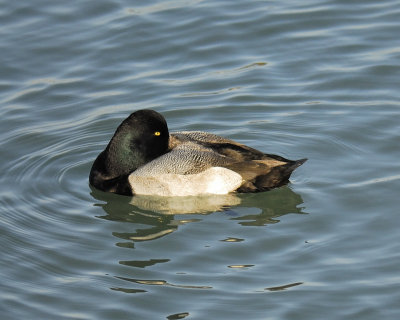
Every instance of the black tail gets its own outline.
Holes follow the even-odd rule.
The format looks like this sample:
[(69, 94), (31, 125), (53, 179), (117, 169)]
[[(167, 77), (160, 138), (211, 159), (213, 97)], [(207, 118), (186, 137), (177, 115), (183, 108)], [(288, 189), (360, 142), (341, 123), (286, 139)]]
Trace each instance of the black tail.
[(280, 172), (280, 174), (282, 178), (282, 180), (289, 180), (290, 176), (294, 170), (300, 166), (308, 160), (307, 158), (306, 158), (298, 160), (292, 161), (282, 166), (276, 167)]
[(308, 160), (307, 158), (303, 158), (303, 159), (293, 161), (290, 166), (291, 172), (295, 170), (297, 168), (303, 164)]

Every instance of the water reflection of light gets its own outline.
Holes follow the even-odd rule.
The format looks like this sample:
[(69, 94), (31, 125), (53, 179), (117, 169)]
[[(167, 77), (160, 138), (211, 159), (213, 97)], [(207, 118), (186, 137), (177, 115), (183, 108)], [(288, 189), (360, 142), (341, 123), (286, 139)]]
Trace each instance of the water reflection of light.
[(137, 196), (133, 197), (130, 203), (140, 208), (140, 209), (153, 211), (165, 214), (182, 214), (207, 213), (219, 211), (231, 206), (236, 206), (241, 203), (241, 199), (235, 194), (227, 194), (225, 195), (211, 195), (199, 196), (177, 197), (168, 197), (146, 196)]

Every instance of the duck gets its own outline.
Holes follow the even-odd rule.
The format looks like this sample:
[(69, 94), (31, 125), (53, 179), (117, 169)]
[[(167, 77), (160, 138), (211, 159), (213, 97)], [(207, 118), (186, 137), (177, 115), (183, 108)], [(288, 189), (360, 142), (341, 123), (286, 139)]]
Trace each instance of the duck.
[(166, 196), (194, 196), (211, 194), (250, 193), (267, 191), (287, 184), (293, 171), (305, 162), (306, 158), (298, 160), (290, 160), (278, 155), (264, 153), (241, 143), (210, 133), (202, 131), (180, 131), (170, 133), (165, 118), (158, 112), (148, 109), (132, 112), (117, 128), (106, 148), (97, 156), (90, 170), (89, 179), (90, 185), (99, 190), (128, 196), (141, 195)]

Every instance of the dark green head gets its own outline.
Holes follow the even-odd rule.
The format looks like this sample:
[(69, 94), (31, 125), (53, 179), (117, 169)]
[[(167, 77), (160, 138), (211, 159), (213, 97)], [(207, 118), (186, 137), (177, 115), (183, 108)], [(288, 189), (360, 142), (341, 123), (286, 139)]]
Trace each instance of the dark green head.
[(167, 152), (169, 140), (169, 133), (166, 121), (162, 115), (152, 110), (140, 110), (133, 113), (121, 123), (105, 150), (99, 156), (94, 163), (92, 171), (96, 165), (100, 169), (99, 165), (103, 166), (102, 174), (106, 177), (113, 178), (131, 173), (132, 171)]

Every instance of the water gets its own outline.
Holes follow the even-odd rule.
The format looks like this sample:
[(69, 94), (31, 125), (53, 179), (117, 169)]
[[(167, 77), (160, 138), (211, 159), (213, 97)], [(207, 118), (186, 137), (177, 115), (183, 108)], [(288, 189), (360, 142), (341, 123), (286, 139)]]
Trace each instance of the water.
[[(0, 1), (0, 136), (1, 168), (0, 201), (1, 267), (0, 314), (3, 319), (322, 319), (398, 319), (400, 309), (399, 191), (400, 56), (399, 25), (400, 4), (395, 0), (377, 1), (163, 1), (132, 2), (123, 0), (75, 1)], [(98, 192), (88, 186), (88, 174), (93, 160), (106, 145), (117, 125), (132, 111), (151, 107), (166, 116), (170, 130), (205, 130), (231, 138), (261, 150), (294, 159), (306, 157), (310, 160), (295, 172), (290, 185), (265, 193), (181, 200), (125, 197)]]

